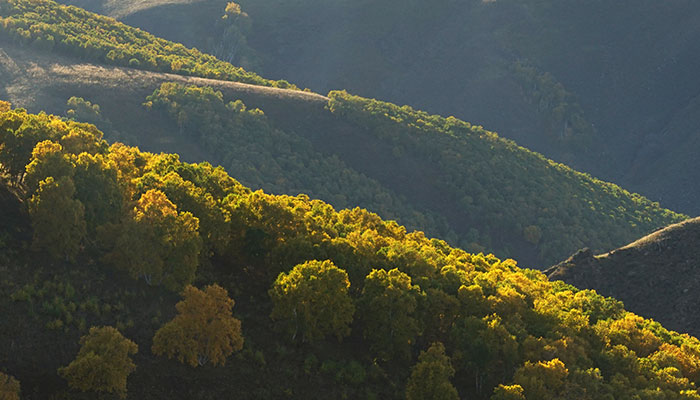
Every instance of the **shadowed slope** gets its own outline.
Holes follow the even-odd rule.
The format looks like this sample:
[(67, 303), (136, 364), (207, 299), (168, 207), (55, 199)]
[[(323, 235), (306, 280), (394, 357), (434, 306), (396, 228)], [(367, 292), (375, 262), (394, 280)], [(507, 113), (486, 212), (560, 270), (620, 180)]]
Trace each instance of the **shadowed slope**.
[(700, 274), (697, 269), (700, 264), (700, 218), (693, 218), (657, 231), (634, 242), (605, 254), (595, 256), (588, 250), (580, 251), (565, 261), (545, 271), (550, 279), (559, 279), (577, 287), (594, 289), (605, 296), (612, 296), (624, 302), (627, 308), (644, 316), (653, 318), (672, 329), (696, 335), (700, 332), (700, 316), (697, 312), (697, 306), (700, 302)]
[[(222, 164), (247, 185), (277, 193), (305, 193), (328, 201), (338, 208), (361, 206), (401, 223), (477, 252), (492, 248), (500, 257), (512, 256), (533, 267), (549, 264), (586, 243), (603, 252), (650, 231), (653, 227), (678, 221), (684, 218), (644, 198), (550, 161), (476, 125), (385, 103), (335, 92), (332, 100), (318, 94), (84, 63), (31, 50), (6, 46), (0, 61), (0, 83), (8, 100), (29, 110), (65, 114), (67, 98), (81, 96), (100, 106), (102, 115), (111, 122), (115, 137), (149, 151), (181, 153), (183, 160)], [(248, 131), (216, 124), (215, 120), (231, 117), (225, 110), (196, 126), (197, 135), (185, 132), (176, 115), (143, 107), (146, 98), (167, 81), (187, 86), (207, 86), (221, 92), (220, 103), (241, 100), (249, 109), (262, 108), (266, 120), (285, 137), (289, 145), (282, 145), (279, 139), (259, 140), (262, 131)], [(267, 174), (267, 166), (278, 163), (280, 156), (293, 161), (292, 167), (278, 169), (279, 173)], [(245, 180), (245, 172), (262, 159), (261, 175)], [(261, 145), (254, 152), (242, 150), (252, 141)], [(320, 170), (310, 168), (324, 160), (335, 160)], [(185, 103), (179, 100), (171, 104), (176, 108)], [(266, 154), (267, 159), (258, 158), (256, 151)], [(212, 138), (221, 142), (212, 146)]]

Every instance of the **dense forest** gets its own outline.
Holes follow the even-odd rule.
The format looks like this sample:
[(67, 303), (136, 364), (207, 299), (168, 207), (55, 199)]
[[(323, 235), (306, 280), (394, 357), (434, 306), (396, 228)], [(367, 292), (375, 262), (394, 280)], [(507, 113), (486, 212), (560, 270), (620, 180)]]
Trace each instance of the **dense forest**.
[[(387, 218), (474, 252), (489, 250), (504, 258), (514, 257), (530, 266), (551, 265), (585, 245), (603, 252), (663, 226), (686, 218), (644, 198), (552, 162), (486, 130), (454, 118), (445, 118), (395, 105), (332, 91), (326, 111), (319, 111), (269, 110), (267, 105), (250, 107), (235, 97), (225, 97), (211, 89), (165, 83), (144, 101), (154, 117), (169, 119), (175, 128), (171, 134), (202, 150), (197, 159), (220, 164), (249, 187), (277, 194), (307, 194), (340, 208), (360, 206)], [(3, 8), (5, 32), (21, 44), (23, 32), (32, 32), (32, 44), (49, 32), (60, 32), (61, 42), (88, 43), (71, 49), (71, 55), (111, 64), (104, 51), (124, 48), (125, 54), (148, 54), (151, 58), (167, 60), (184, 58), (200, 66), (198, 54), (107, 18), (72, 7), (41, 0), (33, 3), (12, 1)], [(563, 118), (572, 122), (562, 135), (578, 140), (577, 132), (588, 127), (580, 110), (565, 90), (533, 67), (524, 64), (516, 67), (528, 88), (546, 88), (556, 95), (546, 96), (532, 89), (531, 101), (549, 104), (553, 127)], [(135, 121), (121, 110), (122, 103), (113, 101), (119, 109), (102, 110), (89, 99), (69, 98), (66, 113), (69, 118), (98, 124), (110, 137), (140, 145), (150, 139), (133, 133)], [(229, 18), (244, 12), (232, 5), (228, 12)], [(104, 31), (116, 34), (112, 39), (98, 33)], [(172, 70), (163, 70), (191, 74), (191, 70)], [(183, 52), (171, 53), (174, 45)], [(150, 116), (142, 124), (150, 123)]]
[(121, 23), (111, 18), (92, 13), (76, 7), (60, 5), (51, 0), (10, 0), (0, 3), (0, 30), (5, 38), (26, 45), (30, 45), (40, 49), (53, 50), (100, 62), (143, 69), (235, 81), (261, 85), (295, 89), (296, 87), (285, 81), (271, 81), (220, 60), (213, 56), (154, 36), (149, 33)]
[[(697, 131), (700, 112), (700, 85), (695, 75), (700, 65), (700, 3), (692, 0), (659, 1), (655, 0), (586, 1), (572, 0), (531, 0), (400, 2), (393, 0), (299, 0), (239, 0), (251, 23), (246, 40), (261, 62), (256, 71), (265, 76), (281, 77), (321, 93), (336, 89), (455, 117), (482, 125), (552, 159), (662, 202), (671, 209), (696, 216), (700, 211), (697, 199), (700, 191), (693, 183), (700, 179), (700, 160), (695, 155), (700, 147)], [(61, 0), (120, 17), (122, 21), (187, 45), (205, 49), (215, 23), (224, 11), (227, 0), (203, 0), (194, 2), (150, 1), (147, 5), (139, 1)]]
[[(604, 251), (687, 216), (662, 208), (658, 203), (544, 157), (478, 125), (337, 90), (323, 96), (245, 70), (269, 69), (294, 51), (299, 61), (318, 57), (303, 47), (344, 43), (346, 33), (359, 41), (311, 69), (315, 84), (329, 84), (334, 74), (350, 79), (361, 71), (364, 88), (401, 88), (408, 97), (424, 85), (410, 71), (395, 73), (393, 66), (418, 58), (417, 68), (449, 83), (441, 98), (489, 109), (496, 99), (523, 106), (504, 119), (513, 122), (523, 110), (535, 110), (523, 132), (535, 133), (542, 148), (569, 159), (612, 165), (596, 147), (613, 124), (596, 125), (607, 113), (593, 112), (581, 86), (543, 62), (550, 53), (567, 45), (565, 33), (581, 27), (545, 23), (579, 2), (523, 0), (449, 2), (338, 1), (212, 1), (168, 5), (173, 12), (201, 7), (200, 13), (182, 14), (194, 22), (211, 11), (206, 37), (193, 37), (205, 52), (163, 39), (110, 18), (47, 0), (0, 0), (0, 83), (24, 80), (37, 85), (25, 96), (61, 109), (61, 117), (0, 102), (0, 399), (188, 398), (299, 399), (356, 398), (377, 399), (700, 399), (700, 340), (626, 310), (621, 301), (548, 278), (538, 270), (585, 245)], [(693, 219), (600, 258), (580, 253), (564, 265), (576, 273), (572, 260), (607, 263), (616, 278), (649, 286), (648, 275), (626, 270), (649, 261), (663, 264), (695, 251), (690, 239), (673, 248), (670, 232), (695, 237)], [(452, 63), (434, 70), (424, 65), (454, 51), (472, 49), (472, 64), (457, 56), (460, 70), (520, 91), (516, 101), (494, 92), (491, 97), (446, 73)], [(447, 34), (457, 26), (469, 36), (495, 15), (503, 24), (476, 36), (477, 42), (492, 35), (508, 45), (483, 52), (471, 42), (446, 47), (428, 22), (439, 17)], [(179, 154), (143, 151), (134, 145), (165, 140), (197, 153), (202, 163), (183, 162)], [(53, 86), (39, 85), (48, 58), (52, 73), (65, 75)], [(319, 35), (318, 22), (335, 24), (342, 17), (341, 34)], [(148, 11), (149, 6), (124, 0), (118, 8)], [(266, 44), (291, 44), (274, 55), (262, 50)], [(21, 86), (0, 87), (0, 96), (16, 96)], [(601, 5), (614, 16), (619, 6), (596, 0)], [(411, 42), (417, 53), (394, 45)], [(651, 9), (647, 0), (641, 1), (639, 14)], [(345, 56), (358, 57), (359, 63), (343, 63)], [(538, 36), (524, 35), (539, 23)], [(589, 21), (609, 21), (584, 12)], [(70, 85), (65, 77), (86, 75)], [(24, 54), (24, 64), (13, 61), (16, 53)], [(75, 0), (102, 6), (103, 0)], [(561, 42), (545, 40), (561, 33)], [(70, 57), (83, 65), (64, 63)]]
[(620, 302), (558, 282), (550, 282), (538, 271), (518, 268), (513, 260), (466, 252), (358, 208), (340, 210), (307, 196), (271, 195), (246, 188), (220, 168), (180, 162), (176, 155), (146, 153), (119, 143), (108, 145), (95, 127), (44, 114), (34, 115), (3, 102), (0, 117), (0, 161), (2, 172), (0, 246), (3, 328), (0, 332), (0, 389), (10, 398), (62, 398), (93, 398), (97, 394), (135, 398), (215, 398), (235, 394), (241, 398), (435, 398), (531, 399), (552, 398), (585, 398), (696, 399), (700, 367), (700, 341), (625, 311)]
[(350, 167), (336, 155), (328, 155), (321, 152), (304, 136), (280, 130), (259, 108), (249, 110), (241, 100), (225, 102), (222, 93), (209, 87), (185, 86), (173, 83), (165, 83), (146, 99), (145, 107), (155, 113), (164, 113), (177, 124), (179, 135), (204, 147), (216, 162), (222, 165), (241, 182), (249, 187), (262, 188), (271, 193), (304, 193), (312, 197), (326, 200), (337, 208), (347, 208), (357, 205), (373, 210), (383, 216), (398, 219), (414, 228), (421, 228), (442, 236), (456, 238), (444, 217), (437, 213), (426, 210), (418, 211), (409, 202), (375, 180)]
[(387, 103), (336, 92), (330, 94), (328, 109), (335, 117), (351, 123), (362, 131), (383, 160), (373, 160), (377, 168), (398, 169), (390, 164), (398, 165), (420, 188), (421, 193), (412, 192), (408, 185), (397, 182), (398, 172), (388, 179), (375, 171), (364, 169), (354, 161), (363, 150), (327, 156), (317, 150), (335, 139), (300, 130), (289, 133), (275, 128), (262, 110), (247, 110), (240, 100), (224, 101), (222, 93), (210, 89), (166, 83), (147, 98), (146, 108), (165, 113), (176, 123), (181, 134), (206, 147), (216, 160), (246, 185), (278, 193), (304, 193), (323, 199), (338, 208), (360, 205), (415, 229), (420, 229), (476, 252), (491, 249), (501, 255), (528, 257), (529, 262), (554, 263), (582, 246), (605, 249), (672, 222), (680, 221), (684, 216), (671, 212), (640, 196), (548, 160), (484, 129), (451, 117), (446, 118)]

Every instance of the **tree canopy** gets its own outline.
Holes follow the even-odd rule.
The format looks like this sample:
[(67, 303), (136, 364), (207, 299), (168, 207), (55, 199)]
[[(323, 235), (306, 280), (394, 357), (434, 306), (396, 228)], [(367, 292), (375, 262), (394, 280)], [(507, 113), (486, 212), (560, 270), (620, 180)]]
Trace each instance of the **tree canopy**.
[(364, 326), (364, 335), (370, 342), (374, 350), (382, 357), (388, 359), (395, 357), (410, 357), (410, 350), (421, 330), (416, 314), (419, 299), (421, 295), (420, 287), (411, 283), (411, 277), (398, 269), (387, 270), (381, 269), (371, 271), (366, 277), (360, 301), (360, 310)]
[(259, 85), (296, 89), (296, 87), (283, 80), (275, 81), (268, 80), (195, 49), (189, 49), (182, 45), (162, 39), (142, 30), (131, 27), (108, 17), (99, 15), (76, 7), (61, 5), (51, 0), (9, 0), (4, 2), (0, 8), (0, 34), (20, 43), (50, 50), (54, 49), (63, 53), (81, 56), (95, 61), (121, 66), (242, 82)]
[(413, 368), (406, 389), (406, 399), (409, 400), (458, 400), (459, 397), (456, 389), (449, 380), (454, 376), (455, 371), (451, 364), (450, 360), (445, 353), (444, 344), (437, 342), (431, 345), (426, 351), (422, 351), (418, 358), (418, 362)]
[(153, 339), (152, 352), (157, 355), (165, 355), (169, 358), (176, 357), (179, 361), (194, 367), (201, 366), (209, 362), (215, 365), (223, 365), (227, 357), (235, 351), (241, 350), (244, 341), (241, 331), (241, 322), (232, 316), (233, 300), (228, 297), (226, 290), (215, 284), (207, 286), (204, 291), (188, 285), (184, 290), (182, 301), (178, 302), (176, 306), (178, 313), (176, 317), (157, 331)]
[(350, 284), (347, 273), (334, 265), (332, 261), (328, 260), (322, 261), (312, 260), (296, 266), (288, 273), (280, 273), (269, 292), (274, 304), (271, 318), (283, 321), (294, 339), (299, 335), (306, 341), (313, 341), (322, 338), (327, 335), (333, 335), (339, 340), (349, 334), (355, 308), (348, 291)]
[(58, 373), (66, 379), (71, 387), (83, 391), (115, 393), (125, 399), (127, 388), (127, 377), (137, 368), (130, 357), (138, 352), (138, 346), (133, 342), (125, 337), (116, 329), (109, 326), (104, 327), (92, 327), (88, 335), (81, 337), (80, 341), (81, 347), (75, 359), (69, 365), (59, 368)]

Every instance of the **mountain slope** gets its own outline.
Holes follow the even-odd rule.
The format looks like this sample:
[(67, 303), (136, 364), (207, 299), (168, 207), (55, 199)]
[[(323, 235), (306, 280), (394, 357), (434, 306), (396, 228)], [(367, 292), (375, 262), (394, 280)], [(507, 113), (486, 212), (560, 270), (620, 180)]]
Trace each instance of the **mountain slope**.
[(221, 79), (261, 85), (297, 89), (285, 81), (271, 81), (202, 52), (194, 48), (189, 49), (181, 44), (168, 41), (110, 18), (75, 7), (67, 7), (50, 0), (31, 1), (25, 0), (9, 0), (0, 4), (0, 33), (4, 39), (25, 46), (30, 45), (43, 50), (75, 55), (96, 61), (118, 66), (129, 66), (142, 69)]
[[(75, 64), (71, 59), (44, 55), (38, 51), (5, 46), (5, 93), (16, 104), (32, 109), (64, 114), (66, 100), (72, 96), (82, 96), (99, 105), (115, 136), (154, 151), (179, 151), (186, 160), (220, 162), (247, 184), (280, 193), (306, 193), (323, 198), (340, 208), (359, 205), (406, 224), (413, 229), (422, 229), (474, 250), (493, 248), (500, 254), (512, 254), (531, 266), (547, 264), (586, 244), (604, 251), (660, 226), (683, 219), (642, 198), (558, 165), (466, 122), (423, 114), (412, 109), (336, 93), (332, 100), (316, 94), (88, 64)], [(154, 108), (150, 111), (141, 104), (164, 83), (171, 81), (185, 86), (204, 85), (222, 91), (221, 100), (212, 96), (210, 104), (195, 96), (189, 100), (163, 97), (164, 104), (178, 104), (170, 113)], [(249, 109), (260, 108), (265, 112), (260, 125), (242, 130), (222, 123), (236, 114), (225, 110), (225, 102), (242, 100)], [(193, 127), (179, 125), (174, 113), (190, 113), (201, 108), (217, 111)], [(324, 161), (326, 166), (315, 172), (305, 160)], [(268, 168), (288, 158), (292, 164), (274, 171)], [(241, 150), (258, 142), (255, 152)], [(387, 119), (384, 114), (396, 115)]]
[[(23, 399), (94, 398), (116, 387), (94, 376), (97, 369), (109, 370), (118, 347), (106, 340), (87, 352), (89, 327), (102, 326), (133, 341), (135, 370), (124, 373), (117, 390), (134, 399), (223, 398), (233, 394), (244, 399), (404, 398), (408, 392), (444, 390), (454, 396), (479, 399), (566, 398), (588, 399), (631, 398), (698, 399), (696, 385), (700, 378), (700, 341), (625, 311), (619, 301), (549, 280), (540, 272), (518, 268), (515, 261), (466, 252), (358, 208), (337, 211), (324, 202), (304, 196), (277, 196), (249, 190), (223, 171), (208, 164), (185, 164), (174, 154), (148, 154), (118, 143), (108, 146), (94, 126), (16, 109), (0, 113), (1, 186), (17, 194), (0, 196), (3, 212), (30, 229), (31, 236), (12, 232), (0, 241), (0, 307), (5, 310), (0, 338), (0, 369), (20, 380)], [(171, 324), (190, 310), (209, 310), (209, 299), (175, 306), (181, 296), (200, 292), (189, 284), (220, 294), (230, 305), (222, 312), (241, 321), (244, 346), (214, 354), (227, 362), (215, 366), (209, 349), (219, 350), (221, 329), (200, 318), (195, 321), (210, 327), (201, 337)], [(77, 366), (78, 375), (66, 374), (65, 365)], [(184, 365), (194, 349), (196, 363)], [(323, 315), (333, 315), (334, 322), (326, 325)], [(436, 381), (420, 379), (421, 375), (433, 375)]]
[[(700, 210), (695, 198), (700, 194), (694, 185), (700, 165), (694, 154), (698, 148), (695, 118), (700, 85), (694, 74), (700, 66), (700, 6), (693, 0), (662, 2), (653, 0), (608, 2), (602, 1), (443, 1), (427, 3), (390, 1), (242, 1), (241, 5), (253, 22), (248, 41), (263, 61), (260, 71), (267, 76), (282, 77), (319, 92), (342, 88), (359, 95), (373, 97), (475, 122), (546, 156), (663, 202), (670, 208), (696, 216)], [(205, 29), (222, 15), (226, 0), (210, 0), (189, 4), (156, 6), (123, 16), (124, 20), (162, 36), (203, 48), (211, 31)], [(529, 67), (526, 74), (516, 66), (521, 64)]]
[(546, 271), (550, 279), (558, 279), (577, 287), (593, 289), (606, 296), (612, 296), (624, 302), (627, 308), (646, 316), (650, 317), (675, 330), (696, 335), (700, 333), (700, 318), (696, 311), (700, 296), (697, 289), (700, 281), (697, 271), (700, 254), (697, 244), (700, 239), (700, 218), (694, 218), (667, 227), (611, 252), (595, 256), (589, 251), (580, 252), (563, 262)]

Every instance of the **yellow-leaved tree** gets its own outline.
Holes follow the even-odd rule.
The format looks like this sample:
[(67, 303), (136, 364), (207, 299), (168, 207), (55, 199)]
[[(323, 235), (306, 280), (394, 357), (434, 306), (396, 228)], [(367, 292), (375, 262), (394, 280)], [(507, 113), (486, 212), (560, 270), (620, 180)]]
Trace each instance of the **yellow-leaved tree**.
[(225, 289), (213, 283), (202, 290), (190, 285), (185, 288), (183, 294), (184, 299), (175, 305), (179, 315), (159, 329), (154, 336), (152, 350), (155, 355), (165, 355), (169, 358), (177, 357), (180, 362), (186, 363), (194, 367), (201, 366), (209, 362), (215, 365), (223, 365), (227, 357), (235, 351), (241, 350), (244, 341), (241, 330), (241, 322), (232, 316), (232, 309), (235, 303), (228, 295)]
[(523, 388), (519, 385), (506, 385), (500, 384), (494, 389), (494, 393), (490, 399), (491, 400), (526, 400)]
[(63, 148), (60, 144), (50, 140), (46, 140), (38, 143), (33, 149), (30, 163), (25, 167), (26, 173), (24, 180), (28, 193), (34, 193), (39, 187), (39, 182), (50, 176), (57, 180), (63, 177), (72, 177), (73, 173), (73, 168), (70, 158), (64, 153)]
[(555, 398), (562, 394), (565, 389), (566, 383), (566, 379), (569, 373), (564, 363), (557, 358), (547, 361), (540, 361), (536, 363), (528, 361), (515, 372), (514, 379), (515, 383), (521, 386), (524, 390), (526, 398), (538, 399)]
[(103, 327), (92, 327), (87, 335), (80, 339), (81, 347), (77, 356), (69, 365), (58, 369), (58, 373), (67, 380), (70, 387), (82, 391), (88, 391), (114, 393), (118, 394), (122, 398), (126, 397), (128, 375), (135, 370), (135, 365), (130, 356), (137, 353), (138, 347), (135, 343), (124, 337), (116, 328), (109, 326)]

